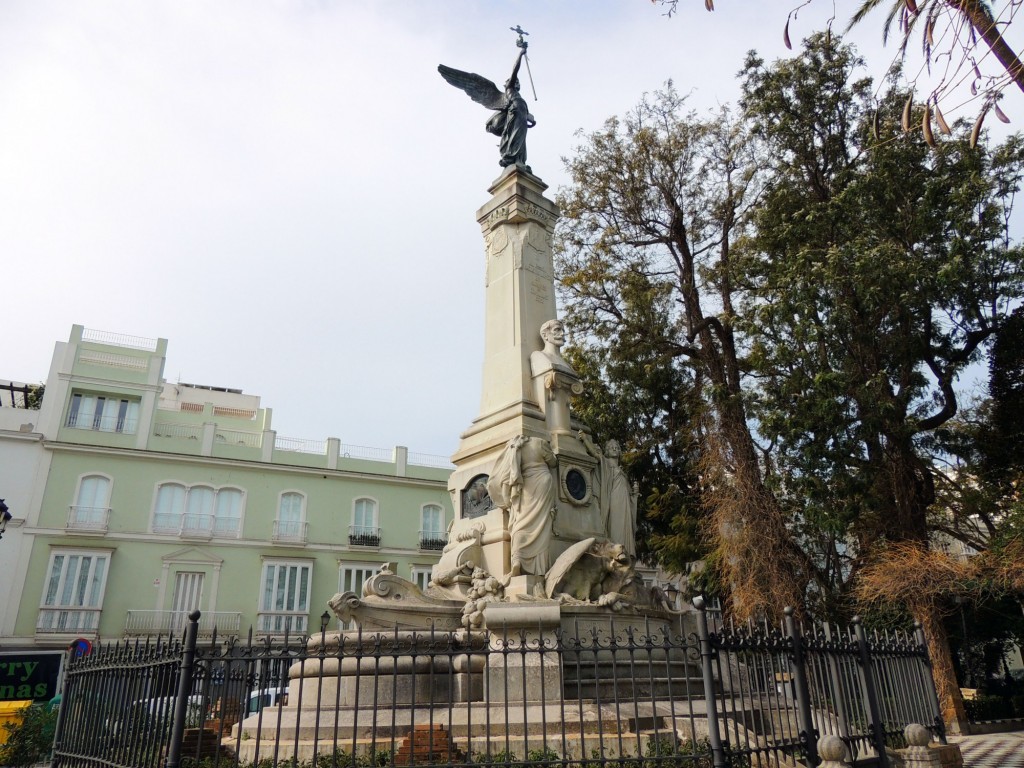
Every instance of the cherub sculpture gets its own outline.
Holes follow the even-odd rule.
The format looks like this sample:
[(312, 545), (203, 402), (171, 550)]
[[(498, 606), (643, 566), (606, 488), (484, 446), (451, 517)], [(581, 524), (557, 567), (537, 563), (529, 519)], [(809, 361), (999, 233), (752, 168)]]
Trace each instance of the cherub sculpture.
[(526, 101), (520, 94), (520, 86), (518, 75), (521, 63), (526, 55), (527, 45), (521, 33), (517, 45), (520, 49), (510, 77), (506, 82), (504, 92), (500, 91), (494, 83), (483, 76), (440, 65), (437, 70), (447, 82), (464, 91), (475, 101), (496, 112), (485, 124), (488, 132), (501, 137), (500, 147), (501, 157), (499, 164), (503, 167), (518, 165), (528, 171), (526, 145), (527, 129), (536, 126), (536, 120), (528, 110)]

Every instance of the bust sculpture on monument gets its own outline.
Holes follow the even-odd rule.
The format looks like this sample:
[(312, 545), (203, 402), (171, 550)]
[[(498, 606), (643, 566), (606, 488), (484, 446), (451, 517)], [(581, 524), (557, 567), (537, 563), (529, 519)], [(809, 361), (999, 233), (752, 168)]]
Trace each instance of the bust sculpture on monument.
[(545, 414), (549, 430), (553, 433), (571, 433), (570, 420), (570, 396), (582, 393), (583, 389), (579, 377), (562, 357), (560, 351), (565, 341), (564, 324), (556, 318), (545, 322), (540, 329), (540, 334), (544, 344), (543, 349), (532, 353), (530, 358), (531, 372), (534, 382), (535, 396)]

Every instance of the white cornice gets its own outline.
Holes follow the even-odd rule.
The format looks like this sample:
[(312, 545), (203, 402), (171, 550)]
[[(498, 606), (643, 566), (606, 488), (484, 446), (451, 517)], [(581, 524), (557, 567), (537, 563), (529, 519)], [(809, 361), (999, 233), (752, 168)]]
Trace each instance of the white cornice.
[(100, 378), (73, 373), (63, 372), (58, 374), (58, 378), (71, 384), (82, 384), (102, 388), (125, 389), (137, 391), (145, 391), (158, 393), (162, 391), (162, 384), (152, 384)]
[(296, 547), (294, 556), (288, 554), (289, 547), (264, 539), (230, 539), (212, 538), (199, 544), (184, 540), (175, 535), (162, 535), (149, 533), (113, 532), (92, 535), (70, 534), (64, 529), (43, 528), (26, 526), (23, 533), (48, 538), (59, 538), (70, 541), (55, 544), (50, 541), (49, 546), (63, 546), (79, 548), (105, 549), (101, 546), (91, 546), (90, 541), (99, 544), (110, 542), (141, 542), (153, 544), (172, 545), (176, 544), (181, 547), (165, 557), (170, 557), (180, 552), (199, 547), (206, 548), (220, 547), (268, 550), (267, 557), (282, 559), (298, 559), (309, 558), (313, 553), (320, 552), (344, 553), (361, 559), (377, 560), (382, 554), (406, 557), (425, 557), (424, 553), (417, 548), (384, 547), (372, 550), (350, 547), (344, 544), (307, 542), (301, 547)]
[(11, 430), (0, 430), (0, 439), (7, 439), (34, 442), (42, 442), (44, 438), (43, 433), (34, 431), (28, 432), (23, 432)]
[(200, 465), (211, 465), (255, 469), (285, 473), (327, 476), (360, 480), (369, 480), (404, 486), (415, 486), (447, 489), (447, 479), (437, 480), (362, 472), (350, 470), (309, 467), (217, 457), (197, 456), (153, 451), (70, 443), (61, 441), (43, 440), (43, 447), (49, 450), (76, 453), (88, 453), (109, 455), (139, 460), (151, 460)]

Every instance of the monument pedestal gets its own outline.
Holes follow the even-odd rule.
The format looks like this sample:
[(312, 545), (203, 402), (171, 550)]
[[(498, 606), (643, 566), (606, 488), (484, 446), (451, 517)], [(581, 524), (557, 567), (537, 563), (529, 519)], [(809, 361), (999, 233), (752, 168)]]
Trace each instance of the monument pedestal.
[(479, 415), (462, 435), (452, 460), (456, 467), (449, 482), (458, 520), (474, 516), (468, 493), (475, 478), (490, 473), (494, 462), (507, 443), (516, 435), (549, 438), (543, 410), (535, 398), (530, 367), (530, 355), (541, 348), (539, 327), (556, 316), (551, 240), (559, 213), (556, 204), (543, 195), (548, 186), (539, 178), (517, 166), (510, 166), (489, 188), (492, 198), (476, 212), (485, 243), (485, 322), (482, 391)]

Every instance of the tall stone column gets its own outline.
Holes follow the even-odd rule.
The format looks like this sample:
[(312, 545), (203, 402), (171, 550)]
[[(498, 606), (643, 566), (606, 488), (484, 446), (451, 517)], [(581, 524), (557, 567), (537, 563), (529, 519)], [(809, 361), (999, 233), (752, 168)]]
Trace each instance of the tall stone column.
[(544, 415), (535, 399), (530, 367), (530, 354), (541, 349), (540, 326), (555, 317), (555, 295), (551, 241), (558, 214), (557, 206), (542, 194), (548, 188), (541, 179), (513, 165), (490, 187), (491, 199), (476, 212), (485, 243), (485, 279), (486, 285), (484, 351), (481, 401), (479, 415), (462, 435), (458, 449), (452, 458), (457, 467), (450, 488), (455, 491), (479, 469), (486, 473), (500, 449), (516, 434), (547, 437)]
[(549, 438), (544, 414), (535, 397), (530, 364), (531, 353), (541, 350), (540, 326), (556, 316), (552, 244), (553, 230), (559, 215), (557, 205), (543, 194), (547, 187), (541, 179), (517, 166), (511, 166), (490, 186), (491, 199), (476, 212), (485, 244), (485, 298), (483, 378), (479, 415), (461, 435), (459, 446), (451, 460), (457, 466), (449, 481), (457, 521), (478, 520), (486, 526), (482, 537), (485, 565), (491, 573), (502, 573), (510, 558), (507, 523), (501, 510), (487, 510), (485, 489), (481, 483), (510, 439), (518, 435)]

